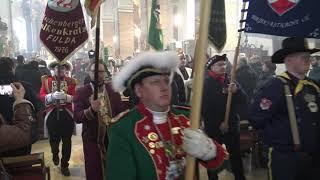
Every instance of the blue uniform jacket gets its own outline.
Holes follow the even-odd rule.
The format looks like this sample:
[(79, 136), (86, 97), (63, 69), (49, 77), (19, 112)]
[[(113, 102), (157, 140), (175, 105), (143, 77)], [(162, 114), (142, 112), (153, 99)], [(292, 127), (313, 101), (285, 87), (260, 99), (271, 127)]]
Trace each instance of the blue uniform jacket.
[[(276, 150), (284, 152), (293, 151), (293, 143), (290, 126), (284, 90), (284, 84), (279, 77), (275, 77), (268, 82), (257, 94), (249, 109), (249, 120), (256, 129), (264, 129), (264, 142), (267, 147), (272, 147)], [(293, 98), (296, 116), (299, 132), (302, 151), (311, 153), (320, 151), (320, 111), (319, 107), (320, 103), (320, 94), (319, 96), (320, 89), (318, 84), (314, 81), (308, 78), (299, 81), (298, 79), (288, 73), (283, 73), (280, 77), (284, 78), (287, 82), (290, 88)]]

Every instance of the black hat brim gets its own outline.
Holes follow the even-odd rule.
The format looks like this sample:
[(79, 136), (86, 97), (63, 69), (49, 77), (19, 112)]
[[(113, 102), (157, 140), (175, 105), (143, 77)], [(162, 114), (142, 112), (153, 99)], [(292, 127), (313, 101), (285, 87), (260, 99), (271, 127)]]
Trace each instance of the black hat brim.
[(320, 51), (320, 49), (281, 49), (277, 51), (272, 55), (271, 59), (272, 61), (272, 63), (279, 64), (284, 63), (284, 60), (287, 55), (294, 53), (303, 52), (307, 52), (311, 54), (315, 53)]

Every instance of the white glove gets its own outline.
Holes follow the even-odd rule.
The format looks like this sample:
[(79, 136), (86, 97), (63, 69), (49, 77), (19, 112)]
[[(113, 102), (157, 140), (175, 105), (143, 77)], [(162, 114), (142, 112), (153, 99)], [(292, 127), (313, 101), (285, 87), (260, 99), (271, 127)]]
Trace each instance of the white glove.
[(61, 92), (57, 91), (53, 93), (52, 96), (54, 99), (59, 100), (66, 100), (66, 98), (67, 98), (65, 93), (63, 92)]
[(73, 96), (66, 94), (66, 101), (67, 103), (71, 103), (73, 100)]
[(204, 161), (207, 161), (215, 158), (216, 154), (216, 146), (211, 139), (204, 134), (200, 129), (196, 130), (193, 130), (189, 128), (185, 128), (187, 129), (184, 129), (183, 143), (182, 147), (185, 152), (194, 157)]
[(53, 95), (52, 97), (52, 93), (48, 94), (45, 96), (45, 105), (50, 105), (54, 100)]

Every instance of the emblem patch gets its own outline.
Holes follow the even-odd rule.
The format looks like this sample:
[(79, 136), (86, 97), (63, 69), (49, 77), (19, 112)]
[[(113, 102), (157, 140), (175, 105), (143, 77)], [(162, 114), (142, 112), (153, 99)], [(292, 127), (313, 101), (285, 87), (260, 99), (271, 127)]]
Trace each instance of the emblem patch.
[(260, 104), (260, 106), (262, 110), (266, 110), (270, 109), (271, 105), (272, 105), (272, 101), (268, 99), (264, 98), (262, 98)]
[(310, 102), (308, 103), (308, 107), (310, 111), (311, 112), (318, 112), (318, 105), (314, 102)]
[(301, 0), (268, 0), (268, 2), (270, 6), (273, 10), (274, 11), (280, 16), (281, 16), (295, 7), (300, 1)]

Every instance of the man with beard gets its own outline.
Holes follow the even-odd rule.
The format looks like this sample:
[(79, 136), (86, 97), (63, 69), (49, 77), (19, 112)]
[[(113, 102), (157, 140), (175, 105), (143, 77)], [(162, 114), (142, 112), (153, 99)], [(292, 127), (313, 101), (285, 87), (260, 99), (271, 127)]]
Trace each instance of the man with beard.
[[(69, 63), (60, 63), (56, 61), (50, 64), (49, 67), (54, 70), (54, 76), (42, 76), (42, 84), (40, 92), (40, 96), (41, 100), (45, 103), (46, 107), (45, 126), (45, 136), (48, 129), (50, 143), (52, 154), (52, 159), (55, 165), (59, 165), (59, 144), (62, 139), (62, 150), (61, 167), (61, 171), (64, 176), (70, 176), (69, 165), (68, 161), (69, 161), (71, 153), (71, 139), (74, 128), (73, 116), (71, 103), (75, 92), (76, 80), (72, 78), (65, 76), (65, 71), (70, 70), (71, 66)], [(58, 86), (59, 80), (60, 78), (60, 91), (58, 91)], [(58, 68), (60, 64), (60, 75)]]
[[(126, 105), (121, 100), (120, 94), (113, 91), (110, 83), (105, 80), (107, 68), (103, 62), (99, 62), (98, 73), (98, 100), (93, 99), (94, 86), (95, 82), (92, 81), (77, 90), (75, 94), (73, 103), (74, 105), (74, 120), (78, 123), (82, 123), (82, 135), (86, 176), (87, 180), (100, 180), (104, 179), (104, 163), (108, 140), (108, 136), (107, 129), (111, 122), (111, 118), (122, 112), (126, 109)], [(90, 78), (94, 80), (95, 64), (91, 63), (88, 67), (90, 71)]]

